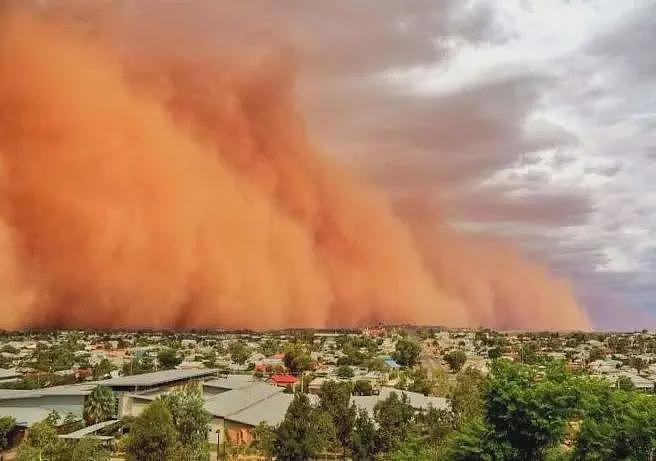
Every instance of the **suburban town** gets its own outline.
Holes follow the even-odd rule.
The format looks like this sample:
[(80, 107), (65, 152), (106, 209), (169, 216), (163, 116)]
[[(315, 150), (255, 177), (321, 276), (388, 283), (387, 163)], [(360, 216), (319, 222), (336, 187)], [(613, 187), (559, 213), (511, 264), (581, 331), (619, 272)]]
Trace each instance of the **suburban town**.
[[(648, 331), (629, 333), (526, 333), (378, 325), (360, 330), (321, 331), (301, 330), (263, 332), (243, 331), (151, 332), (46, 331), (1, 334), (0, 338), (0, 438), (4, 459), (163, 459), (138, 455), (139, 448), (158, 456), (149, 443), (167, 451), (166, 459), (176, 459), (162, 434), (158, 434), (151, 410), (164, 402), (173, 416), (174, 426), (192, 415), (195, 428), (186, 427), (182, 439), (198, 432), (203, 440), (195, 440), (203, 454), (191, 459), (270, 459), (302, 459), (310, 457), (369, 459), (399, 450), (411, 450), (417, 447), (402, 447), (403, 434), (373, 434), (369, 447), (355, 431), (361, 423), (374, 432), (381, 430), (387, 407), (404, 405), (417, 425), (423, 418), (433, 418), (419, 438), (444, 437), (485, 400), (484, 380), (494, 380), (495, 368), (505, 364), (537, 371), (538, 378), (559, 366), (570, 376), (583, 376), (612, 390), (652, 396), (656, 379), (656, 333)], [(289, 414), (303, 410), (311, 412), (318, 408), (334, 418), (330, 426), (306, 455), (301, 448), (279, 446), (274, 442), (276, 431), (284, 431), (287, 423), (298, 424), (298, 414), (288, 422)], [(351, 427), (343, 428), (340, 411), (351, 418)], [(422, 459), (415, 453), (396, 459)], [(300, 449), (302, 454), (284, 454), (284, 450)], [(139, 436), (147, 440), (137, 441), (141, 430), (156, 432)], [(288, 433), (284, 440), (289, 445), (294, 438)], [(140, 427), (140, 418), (151, 418)], [(564, 442), (565, 450), (576, 449)], [(444, 434), (430, 434), (439, 428)]]

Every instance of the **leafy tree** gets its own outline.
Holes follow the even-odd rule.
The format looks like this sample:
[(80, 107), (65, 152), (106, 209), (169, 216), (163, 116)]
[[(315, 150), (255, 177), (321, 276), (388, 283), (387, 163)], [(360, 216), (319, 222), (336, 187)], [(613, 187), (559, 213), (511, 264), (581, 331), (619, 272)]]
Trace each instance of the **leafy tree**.
[(264, 422), (262, 422), (256, 426), (253, 431), (253, 447), (268, 459), (272, 458), (274, 453), (275, 431), (273, 427)]
[(98, 379), (99, 378), (103, 378), (111, 373), (115, 368), (113, 364), (112, 364), (108, 359), (104, 358), (93, 367), (93, 374), (94, 378)]
[(130, 375), (141, 374), (150, 372), (154, 371), (154, 365), (153, 360), (150, 356), (146, 356), (140, 359), (136, 357), (131, 360), (123, 365), (122, 370), (123, 375)]
[(83, 438), (75, 442), (70, 450), (70, 457), (64, 458), (61, 461), (110, 461), (111, 452), (103, 447), (99, 441), (87, 438)]
[(458, 373), (465, 363), (467, 358), (465, 353), (460, 350), (451, 351), (444, 356), (444, 359), (452, 370)]
[(617, 380), (616, 384), (619, 389), (627, 391), (634, 390), (635, 390), (635, 386), (632, 380), (627, 376), (620, 376)]
[(393, 355), (394, 359), (401, 365), (410, 367), (416, 364), (422, 349), (419, 344), (411, 340), (404, 338), (397, 340), (395, 353)]
[(16, 457), (16, 461), (40, 461), (43, 459), (41, 454), (41, 450), (26, 443), (22, 443), (18, 448)]
[(334, 381), (327, 381), (323, 383), (320, 392), (320, 396), (319, 409), (327, 413), (330, 417), (335, 429), (337, 438), (342, 447), (349, 448), (351, 444), (350, 437), (356, 415), (356, 411), (355, 407), (349, 405), (351, 394), (351, 389), (349, 383), (342, 383)]
[(350, 366), (344, 365), (345, 366), (341, 366), (337, 369), (336, 373), (339, 378), (345, 379), (349, 379), (353, 377), (354, 377), (354, 372), (352, 368)]
[(117, 400), (112, 390), (108, 387), (99, 385), (94, 388), (85, 400), (83, 412), (83, 416), (86, 422), (90, 425), (111, 419), (115, 415), (117, 408)]
[(438, 459), (438, 447), (429, 443), (422, 437), (414, 433), (411, 433), (396, 447), (385, 458), (386, 460), (393, 461), (433, 461)]
[(368, 371), (386, 372), (389, 368), (385, 362), (382, 358), (374, 358), (370, 360), (366, 364)]
[(201, 461), (208, 459), (209, 455), (208, 437), (210, 416), (204, 409), (204, 402), (198, 389), (191, 387), (177, 389), (172, 392), (161, 397), (162, 402), (170, 414), (178, 436), (178, 440), (181, 446), (179, 450), (183, 450), (186, 454), (186, 460)]
[(233, 362), (240, 364), (244, 364), (250, 355), (251, 351), (243, 341), (237, 340), (231, 342), (228, 347), (228, 351), (230, 355)]
[(516, 459), (516, 454), (512, 447), (509, 443), (498, 436), (485, 422), (482, 418), (472, 418), (463, 424), (458, 430), (451, 433), (447, 438), (443, 447), (443, 459), (451, 461), (500, 461)]
[(354, 395), (365, 396), (369, 396), (373, 395), (374, 390), (371, 384), (368, 380), (358, 380), (354, 383), (353, 392)]
[(266, 356), (270, 356), (276, 354), (279, 350), (280, 346), (279, 341), (271, 338), (268, 338), (260, 344), (260, 352)]
[(639, 392), (631, 392), (603, 388), (602, 392), (587, 395), (590, 400), (586, 404), (586, 416), (582, 423), (580, 433), (577, 438), (572, 459), (576, 461), (588, 460), (592, 461), (615, 460), (652, 460), (656, 449), (656, 403), (651, 395), (646, 395)]
[(546, 371), (546, 375), (539, 380), (535, 369), (521, 364), (515, 364), (502, 360), (494, 363), (491, 381), (485, 392), (485, 399), (487, 410), (487, 420), (501, 440), (506, 440), (517, 453), (517, 459), (524, 460), (542, 459), (546, 449), (553, 446), (562, 440), (569, 420), (576, 414), (576, 409), (579, 403), (579, 393), (575, 386), (576, 382), (559, 366)]
[(162, 369), (173, 369), (182, 362), (182, 359), (174, 349), (166, 348), (159, 351), (157, 355), (157, 359), (159, 364)]
[(412, 372), (411, 377), (413, 382), (408, 386), (408, 390), (426, 395), (432, 394), (434, 382), (430, 379), (425, 369), (419, 368)]
[(27, 433), (20, 446), (18, 451), (19, 459), (30, 460), (34, 459), (38, 460), (54, 458), (53, 457), (58, 447), (58, 438), (54, 426), (46, 420), (34, 424)]
[(589, 352), (589, 355), (588, 359), (590, 362), (604, 359), (606, 355), (603, 349), (599, 347), (592, 347)]
[(632, 357), (629, 361), (629, 365), (634, 368), (639, 372), (645, 369), (650, 364), (646, 360), (640, 357)]
[(311, 358), (302, 345), (295, 343), (289, 345), (285, 350), (284, 363), (287, 368), (293, 373), (299, 373), (309, 369), (311, 365)]
[(175, 447), (177, 440), (177, 434), (172, 417), (166, 406), (163, 402), (158, 400), (150, 404), (139, 416), (135, 418), (131, 426), (126, 449), (128, 461), (160, 461), (165, 460)]
[(377, 442), (376, 427), (373, 420), (369, 416), (366, 410), (359, 410), (354, 425), (351, 435), (351, 447), (352, 457), (354, 461), (372, 461), (377, 451)]
[(299, 461), (314, 457), (327, 447), (329, 441), (325, 433), (324, 420), (320, 421), (319, 412), (311, 406), (308, 396), (297, 392), (287, 411), (284, 419), (276, 429), (276, 434), (273, 451), (275, 456), (280, 460)]
[(388, 451), (396, 447), (406, 436), (410, 429), (414, 414), (414, 408), (410, 405), (408, 396), (404, 393), (399, 397), (396, 392), (392, 392), (386, 399), (376, 404), (374, 408), (374, 417), (378, 426), (377, 437), (377, 447), (379, 451)]
[(502, 355), (502, 351), (500, 347), (494, 347), (488, 350), (488, 357), (493, 360), (496, 359), (500, 358)]
[(482, 416), (485, 410), (485, 404), (483, 395), (486, 384), (486, 380), (480, 372), (473, 368), (469, 367), (460, 371), (456, 377), (456, 382), (449, 394), (452, 412), (456, 421), (458, 424), (473, 417)]
[(0, 450), (4, 450), (8, 448), (10, 441), (10, 437), (16, 426), (16, 421), (14, 417), (9, 416), (0, 417)]

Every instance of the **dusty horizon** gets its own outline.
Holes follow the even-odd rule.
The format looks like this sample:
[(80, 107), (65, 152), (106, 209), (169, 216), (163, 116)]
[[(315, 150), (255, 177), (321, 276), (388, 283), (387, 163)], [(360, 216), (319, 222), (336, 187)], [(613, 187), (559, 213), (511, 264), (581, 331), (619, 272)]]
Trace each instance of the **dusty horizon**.
[(293, 50), (263, 57), (230, 49), (223, 55), (182, 58), (164, 53), (132, 52), (101, 28), (89, 30), (63, 14), (5, 7), (0, 20), (0, 157), (3, 199), (0, 209), (0, 298), (4, 306), (0, 328), (88, 327), (95, 328), (224, 328), (347, 327), (380, 322), (505, 329), (562, 330), (589, 329), (593, 326), (567, 280), (528, 258), (508, 239), (456, 230), (437, 211), (449, 203), (416, 193), (392, 204), (386, 192), (319, 149), (309, 136), (294, 91), (297, 57)]

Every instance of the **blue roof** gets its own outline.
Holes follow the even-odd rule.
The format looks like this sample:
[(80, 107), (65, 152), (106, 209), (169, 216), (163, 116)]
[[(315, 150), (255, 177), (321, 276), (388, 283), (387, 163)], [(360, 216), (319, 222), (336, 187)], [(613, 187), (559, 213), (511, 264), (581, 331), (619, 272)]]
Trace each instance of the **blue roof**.
[(390, 358), (391, 359), (385, 359), (384, 361), (388, 367), (393, 368), (401, 368), (401, 366), (394, 360)]

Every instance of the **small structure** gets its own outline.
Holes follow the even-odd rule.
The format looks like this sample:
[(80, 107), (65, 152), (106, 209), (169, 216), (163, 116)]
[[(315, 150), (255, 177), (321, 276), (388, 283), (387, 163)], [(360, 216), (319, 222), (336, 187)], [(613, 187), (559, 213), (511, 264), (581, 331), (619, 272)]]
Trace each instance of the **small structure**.
[(293, 391), (299, 379), (292, 375), (286, 374), (277, 374), (270, 377), (270, 382), (276, 385), (276, 386), (288, 388), (289, 386)]

